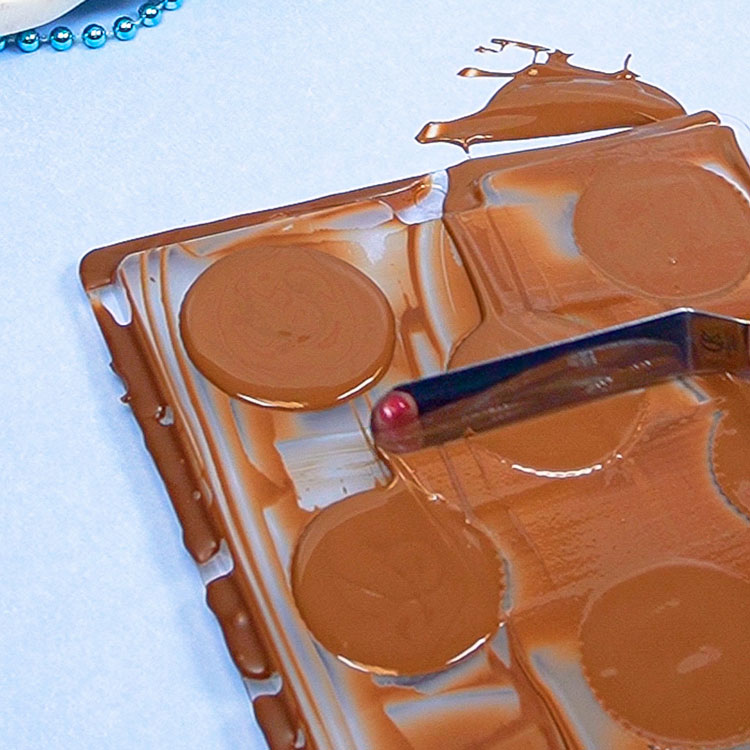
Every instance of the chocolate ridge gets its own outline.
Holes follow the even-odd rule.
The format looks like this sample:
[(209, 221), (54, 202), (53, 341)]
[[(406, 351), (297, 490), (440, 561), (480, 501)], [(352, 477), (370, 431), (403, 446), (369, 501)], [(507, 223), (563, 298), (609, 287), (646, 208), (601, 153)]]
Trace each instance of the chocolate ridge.
[(209, 222), (173, 229), (93, 249), (84, 255), (79, 265), (79, 275), (85, 290), (89, 292), (112, 282), (117, 268), (124, 257), (132, 253), (241, 228), (250, 227), (267, 221), (302, 215), (310, 211), (336, 207), (378, 196), (386, 196), (390, 193), (406, 188), (419, 186), (424, 177), (420, 175), (335, 194), (326, 197), (234, 216)]
[[(257, 225), (266, 221), (301, 215), (309, 211), (337, 207), (352, 202), (385, 195), (406, 188), (419, 186), (424, 176), (418, 175), (302, 202), (238, 215), (200, 224), (190, 225), (132, 239), (93, 249), (84, 255), (79, 265), (79, 275), (85, 290), (89, 292), (112, 283), (118, 264), (129, 254), (169, 244), (188, 241), (209, 235)], [(445, 213), (473, 207), (468, 186), (481, 174), (485, 173), (495, 165), (511, 166), (517, 162), (544, 159), (547, 151), (558, 146), (548, 146), (525, 151), (494, 155), (461, 161), (448, 168), (451, 185), (445, 207)], [(592, 143), (607, 147), (629, 136), (633, 131), (657, 133), (699, 125), (719, 124), (719, 118), (712, 112), (705, 110), (699, 112), (629, 129), (614, 135), (607, 135), (567, 145), (567, 153), (572, 153), (581, 148), (591, 148)], [(458, 197), (465, 194), (463, 201)]]
[(122, 400), (129, 404), (142, 431), (144, 442), (161, 475), (183, 529), (183, 541), (191, 556), (200, 564), (204, 563), (218, 551), (220, 538), (203, 505), (196, 501), (194, 494), (200, 486), (199, 479), (187, 458), (184, 444), (179, 435), (176, 424), (164, 425), (155, 417), (167, 402), (165, 393), (153, 371), (147, 366), (143, 353), (142, 333), (134, 323), (121, 327), (103, 306), (97, 305), (93, 310), (112, 356), (111, 367), (124, 383), (126, 390)]
[[(232, 545), (221, 517), (214, 504), (206, 506), (198, 495), (200, 484), (190, 462), (191, 450), (177, 423), (164, 425), (155, 416), (166, 404), (165, 392), (144, 354), (142, 326), (137, 317), (122, 327), (101, 304), (93, 303), (94, 313), (112, 357), (112, 368), (125, 384), (126, 391), (122, 399), (131, 406), (133, 414), (142, 432), (145, 444), (162, 478), (183, 530), (183, 541), (188, 551), (198, 564), (205, 563), (218, 551), (221, 540), (225, 539), (232, 553)], [(239, 567), (229, 574), (211, 581), (206, 588), (207, 604), (217, 618), (233, 661), (242, 676), (260, 680), (275, 672), (262, 623), (253, 614), (259, 607)], [(301, 746), (295, 741), (305, 733), (305, 727), (293, 695), (286, 689), (277, 694), (259, 696), (252, 700), (256, 718), (272, 750), (317, 750), (308, 740)], [(144, 238), (114, 247), (119, 252), (105, 253), (104, 264), (90, 264), (81, 274), (85, 285), (108, 263), (114, 261), (110, 268), (113, 273), (123, 256), (135, 251), (130, 247), (149, 239)]]

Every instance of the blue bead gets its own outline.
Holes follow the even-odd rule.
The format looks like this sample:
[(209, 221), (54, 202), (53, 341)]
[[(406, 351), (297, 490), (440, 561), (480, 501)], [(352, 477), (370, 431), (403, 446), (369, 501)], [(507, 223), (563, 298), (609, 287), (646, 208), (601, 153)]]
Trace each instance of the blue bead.
[(50, 44), (55, 50), (60, 51), (68, 50), (72, 47), (74, 40), (74, 36), (72, 32), (69, 28), (63, 26), (59, 26), (51, 30), (49, 40)]
[(0, 51), (1, 51), (6, 48), (7, 38), (6, 36), (2, 36), (1, 38), (0, 36)]
[(16, 38), (16, 45), (24, 52), (29, 53), (37, 50), (40, 45), (40, 40), (38, 32), (34, 29), (19, 33)]
[(162, 19), (162, 13), (160, 7), (152, 3), (147, 3), (140, 6), (138, 13), (144, 26), (152, 27), (158, 25)]
[(115, 21), (113, 27), (113, 31), (116, 38), (122, 41), (132, 40), (136, 35), (138, 28), (137, 24), (130, 18), (126, 16), (122, 16)]
[(164, 5), (164, 9), (170, 11), (179, 9), (183, 5), (183, 0), (165, 0)]
[(106, 42), (107, 38), (105, 28), (98, 24), (89, 24), (84, 30), (82, 34), (82, 38), (85, 45), (90, 48), (94, 49), (102, 47)]

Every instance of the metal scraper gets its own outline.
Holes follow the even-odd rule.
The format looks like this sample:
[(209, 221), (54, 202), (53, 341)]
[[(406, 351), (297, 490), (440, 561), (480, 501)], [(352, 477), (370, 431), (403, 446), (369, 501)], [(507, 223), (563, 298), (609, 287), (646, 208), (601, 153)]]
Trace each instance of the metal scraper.
[(548, 411), (647, 386), (667, 379), (690, 375), (728, 372), (737, 374), (750, 373), (749, 321), (679, 307), (668, 312), (453, 371), (401, 384), (378, 401), (372, 411), (371, 428), (376, 444), (389, 452), (405, 452), (446, 442), (462, 436), (487, 430)]

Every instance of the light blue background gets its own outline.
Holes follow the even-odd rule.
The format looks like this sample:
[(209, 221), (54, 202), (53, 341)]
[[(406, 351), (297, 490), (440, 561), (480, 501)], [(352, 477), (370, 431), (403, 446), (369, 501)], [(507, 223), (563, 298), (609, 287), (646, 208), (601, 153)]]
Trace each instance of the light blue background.
[[(633, 51), (632, 69), (676, 95), (690, 112), (707, 107), (750, 121), (750, 17), (746, 2), (493, 2), (267, 2), (186, 0), (184, 8), (128, 44), (112, 42), (97, 52), (78, 47), (67, 53), (0, 54), (0, 483), (0, 748), (261, 748), (243, 687), (227, 656), (216, 623), (204, 605), (201, 579), (181, 545), (178, 524), (127, 409), (117, 402), (122, 388), (107, 369), (108, 357), (77, 280), (76, 265), (87, 249), (159, 230), (281, 204), (440, 168), (463, 158), (449, 145), (419, 146), (412, 138), (426, 120), (455, 117), (482, 106), (496, 82), (458, 79), (454, 73), (466, 64), (514, 65), (520, 58), (474, 55), (473, 47), (498, 35), (560, 46), (584, 65), (616, 71)], [(117, 0), (90, 0), (76, 14), (112, 20), (122, 10), (135, 10)]]

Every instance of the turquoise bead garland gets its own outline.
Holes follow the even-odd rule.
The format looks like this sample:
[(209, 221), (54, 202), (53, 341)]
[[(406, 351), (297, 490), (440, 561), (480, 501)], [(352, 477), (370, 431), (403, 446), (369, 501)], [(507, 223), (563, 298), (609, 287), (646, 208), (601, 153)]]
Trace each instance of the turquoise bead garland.
[(94, 49), (99, 48), (105, 44), (107, 39), (107, 33), (105, 28), (98, 24), (94, 23), (87, 25), (82, 34), (82, 42), (88, 47)]
[(122, 41), (127, 41), (133, 39), (136, 35), (139, 26), (130, 18), (126, 16), (122, 16), (116, 20), (113, 26), (113, 33), (116, 38)]
[(69, 49), (73, 44), (74, 40), (74, 36), (71, 30), (66, 27), (58, 26), (51, 31), (49, 41), (51, 46), (58, 51), (63, 51)]
[(28, 30), (18, 35), (16, 41), (18, 47), (24, 52), (32, 52), (38, 49), (40, 45), (40, 36), (36, 30)]
[(158, 25), (161, 20), (161, 8), (159, 4), (148, 3), (140, 6), (138, 13), (144, 26), (152, 27)]
[[(87, 25), (80, 36), (80, 41), (91, 50), (101, 48), (110, 37), (123, 41), (133, 40), (141, 26), (153, 27), (161, 23), (163, 11), (174, 11), (182, 6), (184, 0), (155, 0), (142, 4), (138, 9), (138, 17), (134, 19), (128, 16), (122, 16), (116, 19), (110, 32), (100, 24), (94, 23)], [(30, 53), (37, 50), (43, 45), (48, 44), (54, 51), (64, 51), (70, 49), (78, 39), (71, 29), (65, 26), (56, 26), (47, 37), (34, 29), (0, 37), (0, 51), (6, 49), (9, 44), (13, 44), (24, 53)]]

